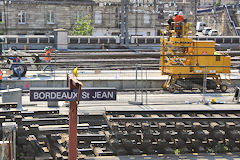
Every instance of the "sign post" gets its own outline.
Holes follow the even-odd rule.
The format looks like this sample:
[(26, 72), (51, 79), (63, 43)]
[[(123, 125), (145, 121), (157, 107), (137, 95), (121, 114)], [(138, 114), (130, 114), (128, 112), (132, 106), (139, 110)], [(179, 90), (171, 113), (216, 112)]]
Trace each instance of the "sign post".
[[(69, 114), (69, 148), (68, 159), (71, 160), (76, 160), (77, 158), (77, 101), (70, 101)], [(67, 82), (70, 89), (77, 89), (78, 91), (78, 96), (77, 100), (80, 101), (81, 89), (81, 83), (76, 79), (70, 75), (69, 74), (67, 78), (68, 80)]]

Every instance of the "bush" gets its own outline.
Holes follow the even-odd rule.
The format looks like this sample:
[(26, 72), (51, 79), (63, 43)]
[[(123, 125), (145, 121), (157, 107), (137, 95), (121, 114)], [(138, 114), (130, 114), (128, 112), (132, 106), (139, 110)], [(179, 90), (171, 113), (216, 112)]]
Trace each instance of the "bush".
[(93, 24), (92, 20), (91, 20), (89, 15), (86, 16), (77, 20), (75, 24), (73, 26), (71, 32), (70, 30), (70, 34), (75, 36), (80, 35), (84, 36), (88, 35), (92, 35), (94, 27), (93, 28)]

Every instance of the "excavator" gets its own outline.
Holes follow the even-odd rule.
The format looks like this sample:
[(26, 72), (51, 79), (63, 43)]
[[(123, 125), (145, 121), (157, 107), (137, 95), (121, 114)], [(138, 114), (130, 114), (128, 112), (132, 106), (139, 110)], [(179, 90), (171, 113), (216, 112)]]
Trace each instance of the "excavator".
[[(160, 69), (162, 75), (168, 75), (168, 79), (162, 84), (162, 88), (169, 91), (170, 93), (174, 93), (175, 91), (184, 89), (191, 90), (196, 88), (199, 89), (203, 89), (203, 88), (216, 90), (219, 89), (224, 93), (228, 89), (227, 84), (227, 76), (230, 72), (231, 62), (230, 56), (226, 54), (220, 53), (215, 51), (215, 41), (205, 41), (195, 40), (188, 35), (192, 32), (191, 29), (191, 24), (185, 21), (181, 21), (179, 22), (173, 22), (168, 28), (168, 36), (161, 36), (160, 41), (161, 46), (160, 57)], [(221, 79), (225, 74), (225, 82)], [(230, 77), (229, 80), (230, 83)]]

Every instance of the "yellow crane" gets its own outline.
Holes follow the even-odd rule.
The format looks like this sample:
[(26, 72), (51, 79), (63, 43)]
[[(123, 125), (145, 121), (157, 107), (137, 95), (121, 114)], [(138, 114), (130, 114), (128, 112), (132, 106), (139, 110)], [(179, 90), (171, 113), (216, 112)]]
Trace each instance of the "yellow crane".
[(230, 71), (230, 66), (231, 64), (229, 55), (216, 52), (215, 49), (215, 41), (204, 41), (194, 40), (188, 36), (191, 27), (191, 23), (181, 22), (174, 22), (172, 27), (168, 26), (168, 36), (162, 36), (160, 40), (161, 45), (160, 58), (160, 67), (162, 75), (168, 75), (168, 79), (162, 84), (163, 89), (167, 90), (171, 93), (175, 92), (175, 90), (182, 88), (186, 89), (201, 88), (203, 84), (204, 75), (206, 79), (206, 89), (219, 89), (223, 92), (226, 92), (227, 88), (226, 83), (223, 83), (219, 74), (223, 74), (227, 75)]

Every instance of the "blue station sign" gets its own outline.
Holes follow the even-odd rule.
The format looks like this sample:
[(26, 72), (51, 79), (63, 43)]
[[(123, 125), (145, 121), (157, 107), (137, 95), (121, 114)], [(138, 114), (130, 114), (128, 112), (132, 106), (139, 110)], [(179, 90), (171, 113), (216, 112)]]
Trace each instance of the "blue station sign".
[[(59, 89), (53, 88), (55, 89), (49, 88), (31, 88), (30, 91), (30, 101), (76, 101), (78, 96), (78, 94), (77, 90), (71, 90), (68, 88), (63, 88)], [(81, 94), (80, 101), (89, 101), (116, 100), (116, 92), (117, 94), (116, 88), (82, 88)]]

